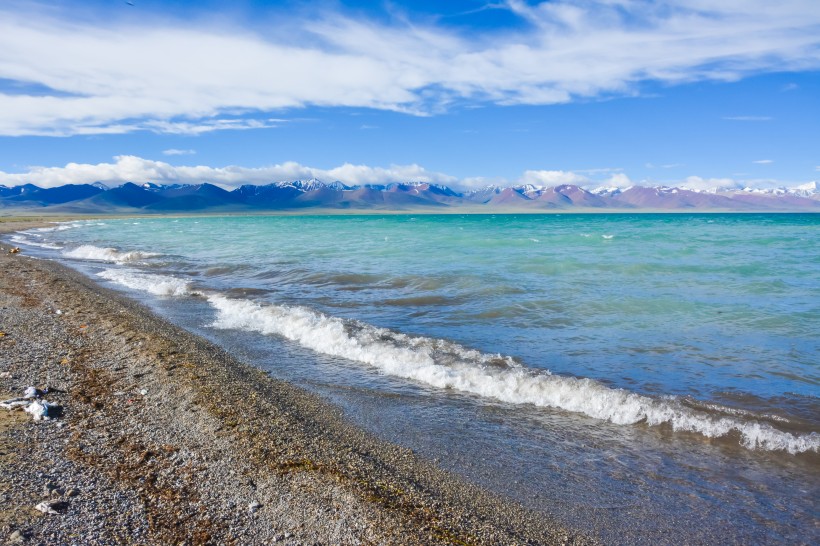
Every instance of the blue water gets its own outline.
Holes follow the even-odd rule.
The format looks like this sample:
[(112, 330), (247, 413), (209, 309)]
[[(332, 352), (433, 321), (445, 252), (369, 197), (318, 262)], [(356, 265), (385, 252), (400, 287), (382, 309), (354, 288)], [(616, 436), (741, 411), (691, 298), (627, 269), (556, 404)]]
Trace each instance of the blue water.
[(16, 236), (34, 252), (60, 259), (143, 300), (163, 314), (281, 377), (316, 391), (340, 405), (351, 419), (382, 437), (405, 444), (474, 481), (614, 542), (812, 542), (818, 538), (820, 419), (820, 215), (607, 214), (603, 215), (455, 215), (144, 218), (69, 223)]

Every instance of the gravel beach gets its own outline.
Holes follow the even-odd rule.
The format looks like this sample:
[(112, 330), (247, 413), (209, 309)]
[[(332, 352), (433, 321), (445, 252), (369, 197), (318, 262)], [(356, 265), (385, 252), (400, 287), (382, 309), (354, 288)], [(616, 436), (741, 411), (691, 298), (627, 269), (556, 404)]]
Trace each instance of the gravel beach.
[[(22, 397), (27, 387), (41, 389), (40, 399), (59, 406), (52, 419), (36, 420), (20, 409), (0, 411), (0, 541), (11, 544), (584, 544), (591, 540), (444, 472), (407, 449), (378, 440), (346, 422), (339, 409), (316, 396), (236, 360), (220, 348), (165, 321), (138, 304), (57, 263), (9, 253), (9, 244), (2, 242), (0, 266), (0, 399)], [(4, 223), (0, 231), (23, 229), (23, 224)]]

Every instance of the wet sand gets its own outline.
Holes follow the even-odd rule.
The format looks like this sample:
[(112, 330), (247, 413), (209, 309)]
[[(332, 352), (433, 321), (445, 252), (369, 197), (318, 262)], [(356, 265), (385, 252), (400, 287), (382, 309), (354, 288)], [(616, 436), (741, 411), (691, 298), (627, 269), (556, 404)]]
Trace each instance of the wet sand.
[[(8, 253), (8, 242), (0, 253), (0, 353), (0, 394), (19, 396), (28, 385), (51, 390), (44, 398), (63, 407), (61, 418), (35, 422), (27, 414), (0, 409), (0, 541), (40, 544), (586, 544), (592, 541), (516, 504), (456, 478), (405, 448), (381, 441), (346, 422), (340, 410), (317, 396), (246, 365), (209, 342), (171, 324), (135, 302), (58, 263)], [(58, 514), (46, 515), (32, 508), (44, 500), (57, 503)], [(0, 231), (23, 229), (22, 224), (2, 222)]]

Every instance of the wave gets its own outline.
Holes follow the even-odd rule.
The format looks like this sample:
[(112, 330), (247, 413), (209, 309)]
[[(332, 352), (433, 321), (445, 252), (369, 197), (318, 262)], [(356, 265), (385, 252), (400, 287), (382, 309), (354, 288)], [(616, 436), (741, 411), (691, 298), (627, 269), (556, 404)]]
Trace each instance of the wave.
[(54, 244), (42, 242), (34, 241), (20, 235), (13, 235), (10, 239), (13, 243), (19, 244), (43, 248), (54, 250), (61, 250), (63, 247)]
[(359, 322), (332, 317), (307, 308), (276, 305), (263, 305), (247, 300), (232, 299), (219, 294), (208, 295), (208, 302), (219, 312), (213, 327), (224, 329), (240, 329), (268, 335), (280, 335), (316, 352), (365, 363), (388, 375), (412, 380), (438, 388), (458, 391), (513, 404), (529, 404), (579, 413), (620, 425), (644, 423), (651, 426), (667, 425), (676, 431), (694, 432), (709, 438), (737, 435), (741, 444), (750, 449), (788, 452), (792, 454), (820, 451), (820, 433), (794, 434), (777, 429), (766, 423), (712, 414), (687, 407), (674, 397), (654, 398), (621, 389), (611, 388), (591, 379), (552, 375), (546, 371), (526, 368), (509, 357), (482, 353), (445, 340), (411, 336)]
[(137, 272), (129, 269), (107, 269), (96, 274), (102, 278), (111, 281), (132, 289), (144, 291), (159, 296), (178, 296), (191, 295), (195, 293), (191, 288), (191, 283), (175, 277)]
[(125, 252), (112, 248), (103, 248), (90, 245), (83, 245), (63, 252), (63, 255), (70, 258), (97, 261), (117, 263), (128, 263), (141, 261), (152, 257), (161, 256), (157, 253), (139, 251), (129, 251)]
[(34, 232), (39, 232), (43, 233), (48, 232), (56, 232), (79, 228), (89, 224), (73, 222), (51, 222), (55, 226), (49, 227), (35, 228), (29, 231)]

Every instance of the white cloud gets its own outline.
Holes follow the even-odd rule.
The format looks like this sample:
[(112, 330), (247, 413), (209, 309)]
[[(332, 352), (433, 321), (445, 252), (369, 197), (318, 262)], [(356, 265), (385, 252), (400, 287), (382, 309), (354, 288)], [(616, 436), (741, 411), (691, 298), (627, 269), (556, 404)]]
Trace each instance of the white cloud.
[[(501, 177), (476, 177), (460, 178), (444, 173), (429, 170), (417, 164), (377, 167), (347, 163), (328, 169), (312, 167), (290, 162), (255, 168), (239, 166), (214, 167), (201, 165), (176, 166), (168, 163), (129, 155), (115, 156), (112, 163), (85, 164), (69, 163), (63, 167), (29, 167), (26, 172), (16, 173), (0, 172), (0, 185), (12, 186), (30, 183), (46, 188), (69, 184), (82, 184), (102, 182), (113, 187), (126, 182), (153, 182), (161, 184), (197, 184), (207, 182), (230, 189), (245, 184), (263, 185), (274, 182), (316, 178), (326, 182), (339, 181), (349, 185), (384, 184), (395, 182), (426, 182), (442, 184), (464, 190), (482, 188), (490, 185), (503, 186), (530, 184), (549, 187), (565, 184), (575, 184), (586, 188), (605, 187), (625, 188), (636, 185), (625, 172), (610, 173), (608, 169), (594, 169), (607, 177), (589, 178), (572, 171), (550, 170), (527, 170), (514, 182)], [(703, 178), (699, 176), (691, 176), (681, 181), (664, 181), (663, 185), (699, 190), (790, 187), (805, 182), (785, 181), (770, 179)], [(661, 185), (653, 181), (640, 181), (640, 185), (648, 186)]]
[(601, 185), (609, 187), (627, 188), (631, 186), (635, 185), (627, 175), (623, 173), (617, 173), (613, 175)]
[[(740, 0), (717, 2), (703, 0), (555, 1), (533, 4), (510, 0), (504, 6), (530, 23), (530, 29), (513, 32), (483, 30), (464, 35), (447, 27), (403, 19), (393, 23), (352, 18), (340, 12), (306, 17), (289, 15), (267, 28), (250, 28), (234, 22), (221, 24), (136, 18), (107, 20), (104, 25), (74, 18), (76, 13), (19, 1), (0, 6), (0, 78), (23, 85), (0, 87), (0, 135), (59, 135), (121, 133), (138, 130), (195, 134), (213, 130), (270, 127), (269, 112), (312, 105), (362, 107), (435, 115), (455, 103), (548, 104), (615, 94), (633, 94), (642, 80), (671, 84), (701, 80), (733, 80), (759, 72), (817, 69), (820, 65), (820, 4), (814, 0)], [(740, 121), (766, 121), (766, 116), (736, 116), (725, 118)]]
[(228, 188), (246, 184), (260, 185), (281, 181), (316, 178), (326, 181), (341, 181), (349, 185), (378, 184), (402, 181), (417, 181), (447, 184), (457, 183), (457, 178), (440, 173), (429, 171), (418, 165), (392, 165), (386, 168), (347, 164), (330, 169), (322, 169), (304, 166), (295, 162), (287, 162), (271, 166), (255, 168), (236, 166), (219, 167), (201, 166), (176, 166), (160, 161), (151, 160), (129, 155), (114, 157), (114, 163), (84, 164), (70, 163), (63, 167), (32, 167), (25, 173), (7, 173), (0, 171), (0, 184), (9, 186), (32, 183), (41, 187), (53, 187), (65, 184), (85, 184), (99, 181), (111, 185), (132, 182), (140, 183), (149, 181), (162, 184), (180, 183), (185, 184), (212, 183)]
[(162, 152), (165, 155), (170, 156), (191, 155), (195, 155), (196, 151), (192, 149), (178, 149), (170, 148), (172, 149), (167, 149)]
[(740, 189), (744, 187), (744, 184), (731, 178), (703, 178), (699, 176), (690, 176), (677, 186), (686, 189), (695, 190), (699, 191)]
[(762, 165), (766, 165), (774, 163), (774, 161), (770, 159), (763, 159), (759, 160), (753, 161), (753, 163)]
[(555, 186), (563, 184), (585, 185), (591, 182), (590, 179), (574, 172), (557, 170), (527, 170), (518, 181), (522, 184), (530, 184), (538, 186)]

